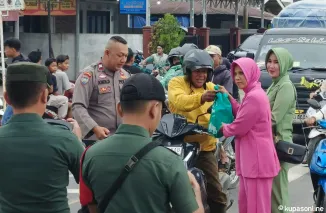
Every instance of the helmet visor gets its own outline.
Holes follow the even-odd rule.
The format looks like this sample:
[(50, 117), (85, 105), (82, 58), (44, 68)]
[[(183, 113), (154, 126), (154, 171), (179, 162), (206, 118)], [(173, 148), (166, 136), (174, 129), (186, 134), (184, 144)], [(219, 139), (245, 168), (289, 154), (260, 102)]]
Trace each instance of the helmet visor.
[(208, 65), (202, 65), (198, 66), (193, 66), (190, 68), (192, 72), (199, 69), (208, 69), (208, 71), (212, 71), (212, 69), (213, 71), (212, 66)]

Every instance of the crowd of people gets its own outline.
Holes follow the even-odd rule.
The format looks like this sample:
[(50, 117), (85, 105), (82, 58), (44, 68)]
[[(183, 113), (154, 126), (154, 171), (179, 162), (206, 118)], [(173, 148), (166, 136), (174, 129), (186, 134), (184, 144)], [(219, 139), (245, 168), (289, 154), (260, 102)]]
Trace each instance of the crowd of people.
[[(59, 119), (72, 118), (71, 105), (64, 93), (73, 94), (74, 90), (66, 72), (69, 68), (69, 55), (59, 55), (55, 58), (50, 58), (46, 59), (44, 63), (48, 70), (47, 75), (47, 83), (49, 86), (49, 92), (47, 105), (52, 106), (58, 109), (57, 115)], [(6, 56), (11, 59), (10, 64), (21, 62), (29, 62), (38, 64), (42, 64), (42, 54), (40, 50), (36, 50), (29, 53), (27, 58), (21, 52), (21, 42), (15, 38), (11, 38), (6, 40), (4, 44)], [(12, 107), (8, 105), (4, 114), (1, 121), (1, 125), (5, 125), (13, 115)]]
[[(235, 120), (229, 124), (223, 124), (220, 129), (225, 137), (235, 136), (236, 172), (240, 179), (238, 202), (239, 213), (282, 213), (278, 206), (289, 206), (288, 183), (288, 163), (279, 161), (275, 148), (275, 143), (282, 141), (292, 142), (292, 121), (295, 115), (296, 91), (287, 73), (294, 63), (291, 54), (284, 48), (272, 48), (267, 55), (265, 63), (268, 72), (273, 82), (266, 92), (260, 87), (260, 70), (255, 62), (249, 58), (241, 58), (231, 64), (223, 57), (219, 47), (212, 45), (202, 50), (193, 45), (184, 52), (175, 49), (170, 55), (164, 55), (162, 46), (157, 47), (158, 53), (147, 58), (144, 63), (158, 63), (152, 75), (135, 71), (130, 71), (134, 58), (126, 40), (119, 36), (113, 36), (109, 40), (100, 59), (82, 70), (72, 88), (66, 73), (69, 67), (69, 56), (59, 55), (56, 59), (50, 58), (45, 61), (45, 66), (41, 65), (41, 55), (39, 51), (32, 52), (26, 60), (20, 52), (20, 42), (16, 38), (5, 41), (6, 55), (13, 59), (7, 70), (4, 98), (8, 104), (0, 132), (0, 170), (5, 171), (0, 177), (0, 208), (4, 212), (70, 212), (67, 200), (68, 170), (72, 173), (80, 187), (81, 212), (169, 212), (171, 204), (175, 213), (203, 213), (204, 209), (200, 189), (195, 177), (185, 169), (182, 159), (174, 153), (161, 146), (151, 147), (141, 159), (136, 158), (138, 151), (149, 147), (152, 142), (152, 136), (160, 120), (167, 93), (169, 112), (184, 116), (188, 122), (195, 122), (198, 115), (204, 114), (211, 107), (218, 92), (227, 93)], [(227, 198), (222, 189), (218, 175), (218, 164), (214, 155), (216, 147), (216, 138), (208, 135), (193, 135), (185, 137), (185, 142), (199, 142), (201, 150), (195, 166), (203, 171), (207, 179), (207, 202), (212, 213), (226, 213)], [(66, 118), (73, 126), (73, 132), (46, 123), (42, 118), (48, 104), (62, 107), (58, 118)], [(207, 128), (211, 115), (206, 114), (198, 119), (199, 124)], [(73, 93), (70, 117), (68, 99), (62, 97), (66, 91)], [(81, 140), (98, 141), (85, 149)], [(243, 90), (245, 94), (241, 102), (238, 96), (238, 89)], [(126, 171), (132, 170), (125, 181), (121, 181)], [(156, 77), (157, 73), (164, 78), (160, 82)], [(219, 90), (214, 90), (215, 84), (219, 85)]]

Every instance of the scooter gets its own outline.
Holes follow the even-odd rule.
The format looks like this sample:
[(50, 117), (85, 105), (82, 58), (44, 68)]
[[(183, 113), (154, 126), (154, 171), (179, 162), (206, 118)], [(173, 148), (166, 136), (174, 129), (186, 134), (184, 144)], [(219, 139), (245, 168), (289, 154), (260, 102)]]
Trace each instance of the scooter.
[[(308, 150), (306, 156), (305, 162), (310, 163), (312, 156), (317, 145), (321, 140), (326, 138), (326, 129), (320, 128), (319, 126), (317, 127), (307, 127), (311, 129), (308, 136), (309, 141), (308, 144)], [(322, 92), (318, 94), (312, 99), (308, 100), (308, 102), (310, 106), (307, 111), (306, 114), (307, 118), (311, 117), (319, 111), (322, 107), (326, 105), (326, 92)]]
[[(315, 173), (319, 176), (318, 185), (317, 191), (314, 194), (314, 198), (316, 209), (315, 213), (320, 212), (326, 212), (326, 198), (325, 194), (326, 190), (326, 139), (321, 138), (317, 143), (311, 159), (309, 168), (310, 168), (311, 173)], [(317, 121), (318, 125), (315, 128), (316, 131), (326, 132), (326, 120), (324, 119), (322, 120)], [(316, 110), (321, 110), (322, 107), (318, 101), (311, 99), (309, 100), (308, 101), (309, 105)]]

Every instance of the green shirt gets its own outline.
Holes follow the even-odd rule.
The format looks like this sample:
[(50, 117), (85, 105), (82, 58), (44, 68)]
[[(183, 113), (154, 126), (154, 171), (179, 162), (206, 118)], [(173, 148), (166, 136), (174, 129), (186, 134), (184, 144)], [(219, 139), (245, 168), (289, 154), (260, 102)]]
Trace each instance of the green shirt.
[(0, 213), (15, 213), (19, 212), (30, 213), (70, 213), (67, 196), (67, 187), (69, 183), (69, 169), (74, 176), (76, 181), (79, 182), (79, 160), (84, 149), (80, 141), (70, 132), (59, 127), (55, 127), (48, 124), (37, 114), (21, 114), (13, 116), (9, 122), (4, 126), (0, 127), (0, 169), (1, 173), (0, 178)]
[[(198, 208), (194, 192), (191, 185), (185, 168), (183, 162), (180, 157), (163, 147), (157, 147), (151, 151), (140, 160), (126, 179), (121, 187), (114, 196), (105, 212), (110, 213), (168, 213), (170, 202), (175, 209), (175, 213), (191, 213)], [(148, 143), (151, 141), (148, 131), (141, 127), (123, 124), (122, 123), (114, 135), (95, 144), (86, 153), (82, 171), (83, 175), (83, 179), (88, 187), (93, 191), (95, 199), (98, 203), (103, 197), (104, 193), (108, 190), (119, 175), (122, 169), (130, 157), (135, 154)]]
[(182, 65), (175, 65), (171, 67), (165, 75), (163, 79), (160, 81), (162, 85), (165, 89), (166, 90), (168, 90), (168, 84), (171, 79), (178, 76), (182, 76), (184, 75), (183, 72)]
[(159, 70), (159, 74), (162, 76), (164, 76), (167, 71), (166, 69), (165, 71), (165, 67), (170, 65), (168, 60), (168, 55), (163, 53), (162, 55), (158, 55), (156, 52), (156, 54), (152, 54), (152, 55), (145, 59), (146, 63), (150, 64), (152, 63), (155, 67), (155, 68)]

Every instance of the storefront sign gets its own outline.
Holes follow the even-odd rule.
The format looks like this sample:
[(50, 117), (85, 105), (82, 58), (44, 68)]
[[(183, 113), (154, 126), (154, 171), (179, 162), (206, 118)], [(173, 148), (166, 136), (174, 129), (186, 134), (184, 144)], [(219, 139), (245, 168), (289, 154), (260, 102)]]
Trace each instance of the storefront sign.
[(120, 0), (120, 14), (146, 14), (146, 0)]
[(19, 11), (8, 11), (8, 14), (7, 12), (3, 12), (3, 14), (4, 14), (2, 18), (4, 22), (5, 21), (17, 21), (19, 18)]
[[(51, 15), (54, 16), (59, 16), (76, 15), (76, 0), (59, 0), (61, 1), (54, 0), (50, 0), (51, 4)], [(47, 9), (47, 0), (25, 0), (25, 6), (24, 15), (29, 16), (36, 16), (36, 15), (40, 16), (44, 15), (44, 16), (48, 14)]]

